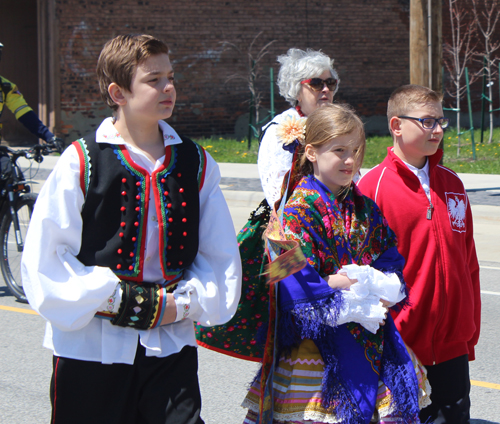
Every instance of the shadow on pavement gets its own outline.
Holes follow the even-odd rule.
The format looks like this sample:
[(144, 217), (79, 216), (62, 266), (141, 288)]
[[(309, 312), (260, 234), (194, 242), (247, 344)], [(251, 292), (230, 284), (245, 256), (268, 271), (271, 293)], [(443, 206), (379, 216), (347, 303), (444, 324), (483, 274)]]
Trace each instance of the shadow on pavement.
[(8, 287), (6, 286), (0, 286), (0, 297), (3, 297), (12, 296), (12, 295)]
[(500, 195), (499, 191), (478, 189), (476, 190), (467, 190), (467, 192), (471, 205), (483, 205), (500, 206)]

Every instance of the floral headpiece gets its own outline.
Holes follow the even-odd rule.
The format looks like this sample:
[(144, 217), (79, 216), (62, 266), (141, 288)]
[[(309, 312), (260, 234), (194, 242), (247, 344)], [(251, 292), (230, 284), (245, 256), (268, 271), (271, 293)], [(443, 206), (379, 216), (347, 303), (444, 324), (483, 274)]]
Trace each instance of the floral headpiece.
[(305, 117), (296, 118), (295, 116), (288, 116), (279, 124), (276, 130), (276, 134), (278, 139), (283, 145), (283, 149), (284, 149), (292, 153), (294, 152), (299, 143), (304, 145), (305, 139), (306, 121)]

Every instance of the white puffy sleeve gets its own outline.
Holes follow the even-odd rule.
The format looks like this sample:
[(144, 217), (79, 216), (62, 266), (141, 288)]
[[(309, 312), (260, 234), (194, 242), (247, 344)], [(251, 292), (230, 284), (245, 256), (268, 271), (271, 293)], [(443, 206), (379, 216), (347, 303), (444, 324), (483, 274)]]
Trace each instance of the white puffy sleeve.
[(83, 328), (90, 322), (96, 313), (114, 292), (119, 280), (109, 268), (94, 266), (84, 266), (76, 257), (80, 251), (81, 243), (82, 220), (81, 215), (84, 199), (80, 186), (80, 166), (77, 152), (74, 146), (69, 146), (60, 158), (44, 185), (38, 197), (25, 242), (21, 266), (23, 285), (31, 307), (61, 331), (71, 331)]
[(222, 192), (219, 187), (220, 177), (219, 168), (211, 156), (207, 154), (207, 165), (205, 181), (200, 192), (200, 209), (199, 248), (198, 253), (192, 265), (185, 270), (184, 277), (174, 292), (177, 309), (177, 321), (188, 318), (197, 321), (206, 326), (220, 325), (230, 320), (236, 311), (240, 297), (242, 272), (239, 252), (231, 216)]

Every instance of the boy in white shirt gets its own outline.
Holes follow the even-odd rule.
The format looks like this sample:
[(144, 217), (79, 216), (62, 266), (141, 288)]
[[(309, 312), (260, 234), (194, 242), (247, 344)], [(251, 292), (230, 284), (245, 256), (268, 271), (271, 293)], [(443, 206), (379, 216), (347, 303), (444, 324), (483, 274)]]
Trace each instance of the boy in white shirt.
[(171, 116), (175, 103), (174, 73), (165, 43), (148, 35), (117, 36), (105, 45), (98, 60), (97, 71), (101, 95), (114, 112), (113, 118), (106, 118), (95, 133), (73, 143), (62, 155), (39, 195), (28, 233), (22, 261), (23, 284), (31, 306), (48, 321), (44, 345), (54, 351), (54, 366), (51, 385), (52, 423), (159, 423), (201, 424), (200, 412), (201, 404), (197, 373), (197, 357), (193, 320), (211, 327), (228, 321), (236, 310), (240, 294), (241, 265), (230, 214), (219, 187), (220, 173), (214, 160), (197, 144), (177, 134), (164, 120)]

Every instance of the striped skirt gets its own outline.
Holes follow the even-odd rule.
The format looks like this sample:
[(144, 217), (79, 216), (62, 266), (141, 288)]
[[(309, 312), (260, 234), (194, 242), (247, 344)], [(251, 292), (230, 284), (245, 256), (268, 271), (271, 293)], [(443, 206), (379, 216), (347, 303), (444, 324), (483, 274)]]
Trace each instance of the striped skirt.
[[(328, 411), (321, 406), (322, 396), (321, 392), (324, 367), (324, 363), (319, 351), (313, 341), (306, 339), (297, 347), (293, 349), (290, 357), (286, 358), (282, 357), (274, 373), (273, 387), (274, 391), (274, 424), (287, 423), (291, 424), (306, 423), (310, 424), (337, 423), (342, 423), (341, 419), (337, 417), (334, 410)], [(391, 400), (390, 390), (380, 380), (373, 421), (386, 424), (401, 422), (390, 406)], [(412, 350), (408, 348), (418, 378), (420, 391), (419, 396), (420, 409), (430, 404), (430, 387), (426, 375), (426, 370), (416, 357)], [(260, 382), (255, 380), (241, 406), (250, 409), (243, 424), (255, 424), (259, 406)]]

